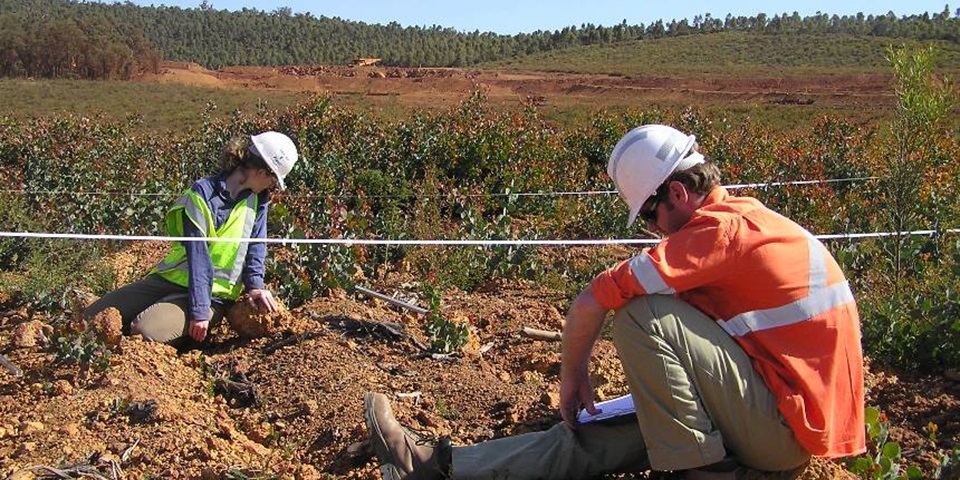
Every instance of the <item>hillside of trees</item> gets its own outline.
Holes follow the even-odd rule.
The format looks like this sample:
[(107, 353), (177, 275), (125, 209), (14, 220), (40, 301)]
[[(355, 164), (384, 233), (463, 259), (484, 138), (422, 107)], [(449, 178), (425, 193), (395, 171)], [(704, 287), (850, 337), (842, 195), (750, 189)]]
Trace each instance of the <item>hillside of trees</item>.
[(128, 79), (137, 72), (157, 70), (161, 55), (139, 29), (125, 25), (122, 18), (103, 15), (80, 15), (81, 10), (64, 11), (51, 15), (41, 9), (29, 8), (10, 10), (14, 5), (1, 4), (0, 10), (0, 76), (10, 77), (76, 78), (93, 79)]
[(230, 65), (345, 64), (357, 57), (378, 57), (391, 66), (463, 67), (574, 47), (732, 31), (767, 35), (832, 34), (960, 42), (960, 9), (952, 13), (948, 5), (942, 12), (897, 17), (892, 11), (884, 15), (843, 16), (824, 14), (802, 17), (798, 14), (714, 17), (709, 12), (689, 20), (658, 21), (648, 24), (630, 24), (627, 19), (614, 26), (584, 24), (556, 30), (504, 35), (481, 31), (466, 32), (435, 25), (430, 27), (371, 24), (303, 13), (294, 14), (288, 7), (268, 12), (250, 8), (235, 12), (214, 9), (207, 1), (195, 8), (159, 6), (143, 7), (128, 3), (111, 4), (65, 0), (7, 0), (0, 4), (0, 75), (97, 78), (123, 78), (135, 70), (155, 67), (158, 58), (174, 61), (193, 61), (212, 69)]

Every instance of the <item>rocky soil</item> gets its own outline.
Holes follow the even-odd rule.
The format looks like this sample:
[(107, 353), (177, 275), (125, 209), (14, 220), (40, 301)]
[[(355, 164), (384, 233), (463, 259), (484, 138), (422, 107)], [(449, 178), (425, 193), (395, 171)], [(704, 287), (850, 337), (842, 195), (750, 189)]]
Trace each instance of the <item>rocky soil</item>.
[[(380, 478), (367, 444), (362, 412), (363, 395), (370, 390), (390, 395), (400, 421), (433, 436), (450, 436), (457, 445), (547, 428), (557, 421), (560, 343), (523, 336), (524, 327), (559, 332), (568, 299), (561, 293), (522, 283), (497, 283), (475, 293), (444, 291), (443, 311), (446, 316), (470, 321), (472, 340), (461, 356), (430, 355), (422, 314), (361, 295), (334, 294), (270, 318), (250, 316), (260, 327), (240, 336), (225, 324), (214, 330), (209, 344), (181, 351), (134, 337), (115, 338), (115, 319), (100, 319), (100, 326), (79, 325), (71, 311), (43, 316), (13, 303), (0, 292), (0, 351), (23, 375), (0, 369), (0, 477), (9, 478), (86, 478), (245, 479)], [(938, 460), (929, 441), (928, 424), (935, 423), (940, 447), (957, 445), (960, 438), (960, 385), (946, 378), (899, 375), (873, 367), (868, 377), (869, 403), (880, 407), (889, 418), (893, 438), (904, 447), (906, 462), (931, 470)], [(612, 343), (603, 339), (594, 353), (592, 373), (600, 400), (615, 397), (627, 391)], [(93, 366), (64, 361), (72, 344), (77, 358), (92, 341), (57, 344), (56, 338), (86, 328), (93, 338), (116, 339), (109, 360)], [(851, 479), (838, 462), (817, 460), (800, 471), (777, 474), (746, 472), (743, 479)], [(369, 288), (416, 302), (417, 284), (410, 278), (392, 278)], [(130, 265), (130, 257), (119, 256), (117, 266)], [(127, 255), (144, 255), (142, 245)], [(640, 473), (638, 478), (665, 478)]]

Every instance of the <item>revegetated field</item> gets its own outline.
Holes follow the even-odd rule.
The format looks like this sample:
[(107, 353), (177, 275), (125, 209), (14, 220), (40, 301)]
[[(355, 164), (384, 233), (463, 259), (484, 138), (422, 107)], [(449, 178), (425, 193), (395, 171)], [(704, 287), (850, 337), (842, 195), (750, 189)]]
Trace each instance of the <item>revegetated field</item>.
[[(307, 160), (292, 178), (290, 191), (274, 198), (270, 236), (297, 238), (599, 238), (643, 235), (623, 228), (624, 210), (613, 197), (524, 201), (505, 192), (606, 189), (605, 154), (622, 130), (641, 121), (666, 121), (696, 132), (705, 151), (721, 164), (729, 182), (881, 176), (877, 182), (748, 191), (819, 233), (958, 227), (957, 147), (953, 118), (940, 112), (920, 124), (895, 122), (918, 109), (893, 91), (898, 80), (890, 66), (784, 68), (757, 65), (712, 67), (721, 54), (688, 61), (689, 70), (668, 68), (672, 57), (660, 58), (648, 72), (616, 52), (648, 45), (606, 46), (610, 67), (603, 69), (604, 54), (581, 52), (492, 69), (413, 69), (335, 66), (235, 67), (212, 72), (190, 64), (167, 64), (159, 75), (126, 82), (7, 80), (0, 82), (5, 117), (0, 124), (0, 173), (11, 188), (0, 193), (0, 225), (6, 230), (155, 234), (167, 198), (212, 166), (219, 143), (230, 134), (269, 127), (294, 132)], [(0, 474), (32, 479), (44, 466), (93, 470), (109, 479), (118, 466), (131, 478), (376, 478), (375, 462), (365, 444), (361, 395), (370, 390), (392, 394), (401, 420), (423, 431), (465, 443), (545, 428), (557, 420), (559, 344), (521, 336), (524, 326), (557, 332), (571, 297), (599, 268), (635, 253), (635, 247), (504, 248), (272, 246), (269, 284), (292, 309), (268, 337), (246, 340), (225, 327), (214, 332), (211, 345), (184, 352), (123, 337), (116, 345), (93, 336), (103, 325), (81, 325), (75, 312), (90, 297), (138, 277), (163, 254), (164, 244), (0, 239), (0, 347), (24, 376), (0, 375)], [(889, 428), (889, 439), (903, 447), (894, 465), (921, 467), (926, 478), (958, 478), (943, 457), (956, 461), (960, 434), (956, 341), (957, 238), (945, 233), (917, 239), (829, 243), (858, 290), (870, 363), (868, 402), (885, 413), (871, 428)], [(611, 343), (602, 340), (591, 371), (601, 399), (627, 391)], [(838, 462), (816, 461), (800, 471), (777, 474), (744, 472), (750, 479), (856, 479)], [(426, 316), (380, 302), (352, 290), (357, 284), (435, 309)], [(464, 325), (467, 333), (440, 338), (437, 331)], [(703, 44), (691, 44), (679, 56), (693, 59)]]

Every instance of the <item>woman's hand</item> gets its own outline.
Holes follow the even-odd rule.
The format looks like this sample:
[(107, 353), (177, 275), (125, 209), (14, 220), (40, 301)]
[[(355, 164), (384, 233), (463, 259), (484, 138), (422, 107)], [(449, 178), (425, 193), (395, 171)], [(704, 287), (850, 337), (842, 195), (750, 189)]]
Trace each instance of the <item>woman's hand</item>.
[(202, 342), (206, 338), (209, 325), (209, 320), (204, 320), (202, 321), (190, 321), (189, 333), (190, 337), (197, 342)]
[(259, 309), (269, 312), (274, 312), (278, 310), (277, 304), (271, 292), (264, 289), (252, 289), (248, 291), (248, 300), (251, 305)]

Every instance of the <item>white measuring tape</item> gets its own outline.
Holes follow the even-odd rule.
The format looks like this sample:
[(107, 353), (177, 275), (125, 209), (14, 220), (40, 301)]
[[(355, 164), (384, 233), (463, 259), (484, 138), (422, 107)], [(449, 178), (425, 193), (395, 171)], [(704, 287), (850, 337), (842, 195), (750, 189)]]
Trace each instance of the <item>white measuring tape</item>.
[[(79, 240), (161, 241), (174, 241), (185, 242), (192, 241), (281, 244), (286, 245), (307, 244), (340, 245), (348, 246), (357, 245), (378, 245), (382, 246), (401, 245), (430, 246), (578, 246), (628, 244), (646, 244), (651, 245), (659, 243), (660, 239), (612, 239), (566, 240), (535, 239), (531, 240), (491, 240), (445, 239), (431, 240), (373, 239), (306, 239), (272, 238), (259, 239), (243, 238), (210, 238), (130, 235), (103, 235), (36, 232), (16, 232), (0, 231), (0, 237), (19, 238)], [(928, 236), (936, 234), (938, 230), (919, 230), (908, 232), (881, 232), (814, 235), (822, 240), (850, 240), (904, 236)], [(960, 233), (960, 229), (949, 229), (938, 232), (950, 234)]]

